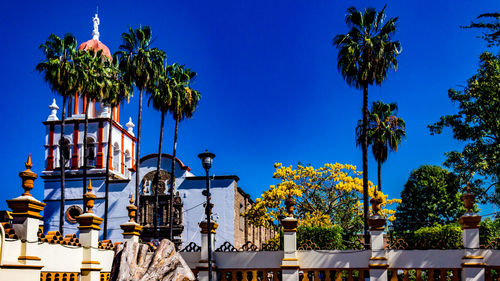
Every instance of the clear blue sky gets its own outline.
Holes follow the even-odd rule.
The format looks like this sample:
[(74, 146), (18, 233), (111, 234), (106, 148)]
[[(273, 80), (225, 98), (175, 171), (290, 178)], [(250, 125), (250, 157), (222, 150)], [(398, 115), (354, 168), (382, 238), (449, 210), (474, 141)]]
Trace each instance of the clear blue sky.
[[(33, 154), (34, 172), (40, 173), (43, 167), (45, 127), (41, 123), (49, 114), (48, 106), (55, 97), (34, 67), (44, 57), (37, 47), (52, 33), (62, 36), (66, 32), (74, 33), (79, 43), (91, 39), (92, 19), (98, 3), (101, 40), (115, 53), (120, 43), (120, 34), (130, 26), (151, 25), (155, 40), (153, 45), (166, 51), (170, 63), (177, 62), (186, 65), (200, 74), (193, 86), (203, 94), (194, 118), (180, 123), (178, 157), (197, 174), (203, 173), (197, 154), (207, 148), (216, 154), (212, 172), (218, 175), (233, 174), (240, 176), (239, 185), (255, 198), (272, 183), (273, 163), (295, 164), (299, 161), (319, 166), (329, 162), (351, 163), (361, 168), (361, 150), (355, 146), (354, 128), (361, 113), (362, 96), (359, 90), (348, 87), (336, 69), (336, 50), (331, 44), (334, 35), (348, 31), (344, 19), (348, 6), (382, 8), (384, 1), (271, 1), (265, 0), (243, 1), (223, 1), (151, 1), (144, 5), (137, 1), (120, 1), (118, 5), (107, 1), (8, 1), (4, 4), (0, 24), (2, 31), (0, 80), (2, 87), (2, 104), (0, 125), (2, 154), (0, 165), (2, 180), (0, 209), (7, 208), (5, 200), (22, 194), (18, 175), (29, 152)], [(391, 71), (383, 86), (370, 88), (369, 99), (398, 103), (400, 116), (406, 120), (408, 138), (397, 153), (391, 153), (382, 171), (384, 191), (397, 198), (411, 170), (425, 164), (442, 164), (446, 150), (460, 149), (462, 144), (453, 140), (449, 132), (439, 136), (430, 136), (427, 125), (438, 120), (441, 115), (453, 113), (456, 109), (446, 95), (450, 87), (460, 87), (477, 70), (478, 56), (485, 48), (483, 41), (476, 38), (478, 31), (460, 29), (481, 13), (500, 10), (500, 1), (388, 1), (387, 13), (390, 17), (399, 16), (396, 38), (402, 42), (403, 52), (399, 57), (398, 72)], [(143, 155), (157, 152), (160, 114), (146, 107), (143, 114), (143, 141), (141, 150)], [(121, 110), (121, 120), (124, 124), (130, 116), (137, 120), (137, 95)], [(163, 148), (171, 154), (174, 121), (168, 119)], [(34, 196), (43, 200), (43, 180), (35, 181)], [(376, 163), (370, 154), (369, 178), (376, 183)]]

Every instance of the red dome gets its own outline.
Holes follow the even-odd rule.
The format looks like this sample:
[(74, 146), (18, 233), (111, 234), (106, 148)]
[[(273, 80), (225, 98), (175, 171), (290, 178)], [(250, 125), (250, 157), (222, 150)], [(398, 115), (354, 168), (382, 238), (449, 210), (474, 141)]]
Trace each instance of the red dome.
[(112, 57), (109, 48), (104, 44), (98, 40), (96, 39), (91, 39), (81, 44), (78, 49), (81, 50), (87, 50), (92, 49), (97, 52), (97, 51), (102, 50), (102, 54), (112, 60)]

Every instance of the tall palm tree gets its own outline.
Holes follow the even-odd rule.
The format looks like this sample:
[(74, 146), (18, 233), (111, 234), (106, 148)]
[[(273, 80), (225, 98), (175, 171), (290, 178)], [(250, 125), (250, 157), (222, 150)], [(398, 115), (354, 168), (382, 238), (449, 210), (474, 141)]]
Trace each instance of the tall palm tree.
[[(85, 77), (80, 95), (84, 101), (85, 122), (84, 123), (83, 154), (83, 193), (86, 193), (87, 179), (88, 159), (89, 158), (88, 151), (88, 142), (87, 138), (88, 132), (88, 110), (90, 102), (98, 101), (102, 99), (106, 84), (106, 79), (109, 79), (106, 72), (110, 70), (105, 65), (105, 61), (110, 60), (102, 54), (102, 50), (95, 51), (91, 49), (87, 51), (79, 51), (80, 54), (77, 58), (77, 62), (78, 68), (81, 72), (82, 77)], [(85, 201), (83, 204), (83, 209), (85, 212)]]
[(109, 186), (110, 163), (111, 147), (111, 139), (113, 123), (113, 110), (120, 105), (122, 101), (126, 99), (128, 103), (132, 91), (130, 82), (125, 80), (122, 73), (119, 68), (118, 61), (115, 55), (113, 62), (109, 61), (104, 62), (107, 69), (108, 79), (105, 80), (106, 85), (102, 102), (110, 107), (108, 126), (108, 136), (107, 143), (106, 164), (105, 189), (105, 211), (104, 216), (103, 239), (107, 239), (108, 219), (108, 208)]
[(122, 43), (119, 47), (117, 55), (120, 61), (120, 67), (124, 72), (124, 78), (128, 81), (133, 82), (140, 92), (139, 98), (139, 102), (137, 132), (136, 161), (136, 183), (135, 190), (136, 205), (139, 206), (140, 157), (141, 125), (142, 119), (142, 101), (143, 93), (148, 87), (157, 77), (163, 64), (165, 57), (165, 53), (157, 48), (151, 48), (152, 38), (152, 33), (149, 26), (145, 26), (134, 30), (129, 27), (129, 31), (122, 34)]
[(172, 95), (169, 110), (172, 114), (173, 119), (175, 120), (174, 139), (172, 158), (171, 175), (169, 194), (169, 239), (173, 240), (173, 198), (175, 190), (175, 164), (177, 144), (178, 128), (179, 122), (186, 118), (191, 118), (198, 104), (201, 97), (199, 92), (190, 88), (190, 82), (196, 77), (196, 72), (191, 71), (190, 69), (175, 63), (169, 67), (168, 72), (172, 82)]
[(346, 23), (350, 29), (348, 33), (335, 36), (333, 40), (333, 45), (337, 47), (338, 51), (337, 60), (337, 68), (347, 83), (347, 84), (363, 91), (363, 101), (362, 114), (363, 118), (362, 129), (363, 178), (364, 229), (365, 243), (369, 244), (368, 223), (368, 167), (367, 152), (368, 142), (367, 133), (368, 105), (368, 87), (373, 84), (380, 85), (385, 79), (390, 68), (397, 69), (397, 56), (401, 51), (401, 45), (399, 41), (392, 41), (392, 36), (396, 30), (396, 22), (398, 18), (389, 18), (386, 22), (385, 7), (378, 12), (373, 8), (367, 8), (363, 11), (358, 11), (354, 6), (347, 9)]
[(158, 228), (157, 221), (159, 195), (158, 191), (160, 178), (161, 158), (162, 152), (162, 144), (163, 140), (164, 122), (165, 114), (168, 110), (171, 102), (172, 94), (172, 82), (168, 74), (168, 68), (169, 68), (166, 64), (162, 69), (158, 81), (153, 85), (151, 90), (152, 94), (149, 100), (148, 104), (152, 102), (153, 107), (161, 113), (161, 117), (160, 132), (158, 149), (157, 166), (157, 170), (154, 179), (153, 183), (155, 198), (153, 213), (154, 233), (154, 238), (158, 238)]
[[(381, 191), (381, 166), (387, 159), (389, 151), (396, 151), (406, 136), (406, 128), (404, 120), (396, 116), (398, 109), (396, 102), (388, 104), (381, 101), (375, 101), (372, 104), (368, 119), (367, 130), (368, 143), (372, 146), (372, 152), (374, 157), (378, 164), (378, 190)], [(362, 143), (362, 120), (359, 120), (356, 128), (357, 144), (360, 147)]]
[(52, 90), (62, 96), (63, 100), (61, 124), (61, 131), (59, 144), (61, 177), (61, 194), (59, 224), (59, 231), (63, 234), (65, 197), (65, 152), (67, 148), (64, 139), (65, 131), (66, 109), (67, 99), (74, 95), (78, 91), (81, 85), (78, 81), (78, 74), (75, 70), (74, 56), (77, 51), (77, 42), (74, 36), (66, 34), (63, 39), (51, 33), (45, 43), (41, 44), (39, 48), (43, 51), (45, 57), (43, 61), (37, 64), (36, 70), (44, 75), (44, 79)]

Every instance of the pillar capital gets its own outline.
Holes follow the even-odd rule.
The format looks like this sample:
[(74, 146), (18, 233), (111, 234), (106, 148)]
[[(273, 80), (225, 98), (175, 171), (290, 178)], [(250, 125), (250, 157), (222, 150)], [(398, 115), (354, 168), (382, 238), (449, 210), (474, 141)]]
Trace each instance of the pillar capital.
[(297, 232), (298, 220), (292, 217), (287, 217), (281, 220), (281, 224), (283, 225), (283, 231), (286, 232)]
[[(199, 223), (199, 224), (201, 231), (202, 234), (208, 234), (208, 225), (207, 221), (203, 221)], [(217, 223), (212, 221), (211, 224), (211, 233), (214, 234), (216, 233), (216, 229), (218, 228), (218, 224)]]
[(386, 219), (383, 217), (379, 215), (372, 215), (374, 216), (370, 216), (368, 220), (368, 224), (370, 228), (370, 231), (383, 231), (385, 228), (386, 223)]
[(465, 214), (459, 218), (459, 222), (461, 226), (462, 229), (474, 229), (479, 228), (479, 224), (481, 221), (481, 216), (478, 215), (473, 213), (467, 213)]

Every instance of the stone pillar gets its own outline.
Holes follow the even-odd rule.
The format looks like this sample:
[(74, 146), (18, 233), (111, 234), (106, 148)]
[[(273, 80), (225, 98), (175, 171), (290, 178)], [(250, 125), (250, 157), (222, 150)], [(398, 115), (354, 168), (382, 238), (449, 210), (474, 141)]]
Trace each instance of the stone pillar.
[(284, 255), (281, 266), (282, 274), (282, 281), (299, 281), (299, 263), (297, 257), (296, 250), (297, 248), (296, 235), (298, 220), (290, 216), (280, 220), (283, 227), (283, 243)]
[(130, 198), (130, 205), (127, 206), (129, 221), (121, 225), (120, 226), (124, 232), (122, 233), (124, 238), (125, 242), (128, 241), (139, 242), (139, 237), (142, 230), (142, 226), (135, 222), (135, 218), (137, 209), (137, 206), (134, 205), (133, 195), (131, 193)]
[(463, 243), (464, 249), (464, 255), (462, 258), (462, 280), (467, 281), (485, 281), (485, 268), (486, 264), (482, 255), (479, 249), (480, 244), (479, 239), (479, 224), (482, 217), (472, 212), (474, 205), (474, 195), (469, 192), (469, 187), (467, 187), (467, 192), (463, 197), (467, 211), (464, 215), (459, 218), (462, 230)]
[[(207, 221), (203, 221), (199, 223), (201, 231), (201, 246), (200, 259), (199, 263), (197, 267), (198, 271), (198, 276), (197, 280), (201, 281), (205, 281), (209, 280), (208, 263), (208, 225)], [(213, 252), (215, 249), (215, 243), (214, 245), (216, 230), (219, 225), (211, 220), (211, 248)], [(212, 273), (212, 280), (217, 280), (216, 276), (216, 272), (214, 266), (215, 263), (213, 253), (212, 256), (212, 264), (213, 268)]]
[(386, 219), (380, 215), (380, 205), (382, 201), (380, 198), (376, 197), (371, 199), (372, 208), (374, 215), (369, 217), (368, 222), (370, 230), (371, 244), (371, 256), (369, 262), (370, 281), (388, 281), (387, 270), (388, 266), (387, 259), (385, 255), (384, 241), (383, 234), (384, 228), (386, 224)]
[(103, 219), (93, 213), (92, 209), (94, 206), (94, 201), (97, 196), (91, 192), (93, 188), (89, 179), (89, 184), (87, 188), (88, 192), (84, 194), (84, 198), (87, 212), (81, 215), (76, 217), (76, 219), (79, 224), (80, 233), (79, 238), (83, 247), (83, 257), (81, 271), (81, 281), (100, 281), (100, 272), (102, 269), (100, 262), (98, 260), (98, 249), (100, 224), (102, 223)]
[(285, 208), (288, 216), (280, 221), (283, 227), (283, 243), (284, 255), (281, 266), (282, 274), (282, 281), (299, 281), (299, 268), (300, 268), (296, 252), (297, 248), (296, 235), (298, 220), (293, 217), (293, 214), (295, 202), (293, 197), (289, 196), (285, 201)]
[[(19, 263), (18, 267), (33, 271), (32, 276), (36, 276), (38, 281), (40, 274), (41, 268), (43, 268), (41, 258), (37, 256), (38, 237), (37, 234), (42, 217), (40, 214), (46, 204), (39, 201), (30, 194), (30, 190), (34, 187), (33, 185), (34, 181), (38, 176), (30, 170), (32, 167), (31, 156), (28, 156), (28, 160), (25, 164), (26, 170), (19, 173), (19, 175), (22, 179), (22, 186), (25, 191), (22, 195), (16, 198), (6, 201), (8, 205), (12, 210), (12, 226), (22, 241), (20, 254), (18, 258)], [(27, 280), (33, 280), (26, 276)]]

